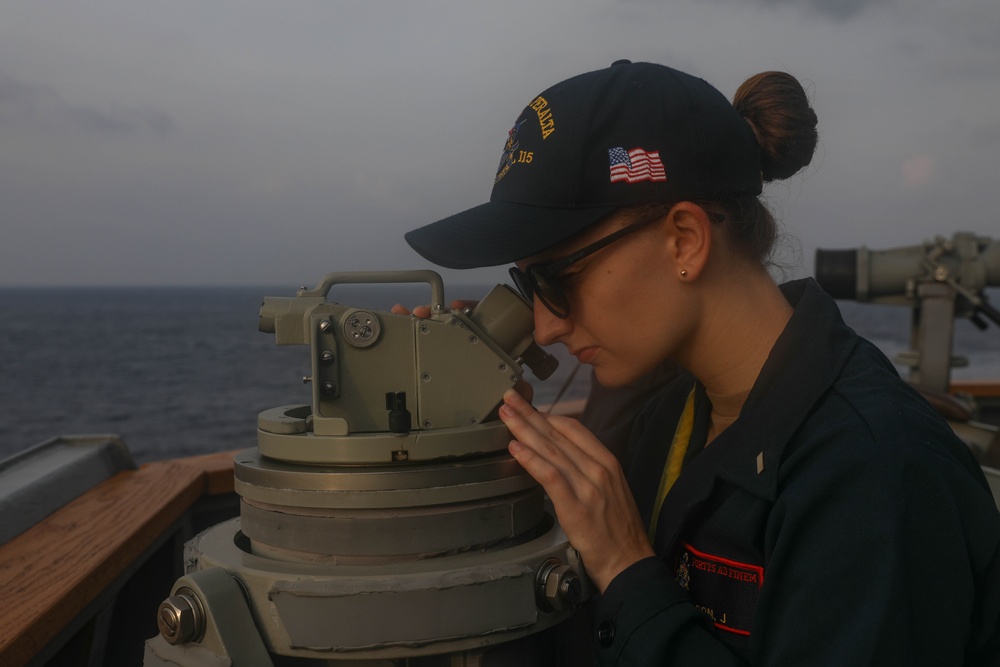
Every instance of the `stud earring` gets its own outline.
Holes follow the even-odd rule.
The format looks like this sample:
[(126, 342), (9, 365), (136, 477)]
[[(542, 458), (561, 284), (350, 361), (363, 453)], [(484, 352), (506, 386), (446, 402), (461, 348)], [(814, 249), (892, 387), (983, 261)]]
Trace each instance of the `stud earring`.
[(682, 269), (680, 272), (680, 276), (682, 277), (686, 277), (687, 275), (687, 271)]

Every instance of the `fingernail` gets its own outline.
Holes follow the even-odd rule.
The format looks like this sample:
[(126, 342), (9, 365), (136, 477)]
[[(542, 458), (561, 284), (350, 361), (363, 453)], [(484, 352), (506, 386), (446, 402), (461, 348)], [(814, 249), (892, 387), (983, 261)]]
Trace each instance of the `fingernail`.
[(523, 451), (524, 447), (522, 444), (515, 440), (511, 440), (508, 446), (508, 449), (511, 455), (515, 457), (521, 452)]

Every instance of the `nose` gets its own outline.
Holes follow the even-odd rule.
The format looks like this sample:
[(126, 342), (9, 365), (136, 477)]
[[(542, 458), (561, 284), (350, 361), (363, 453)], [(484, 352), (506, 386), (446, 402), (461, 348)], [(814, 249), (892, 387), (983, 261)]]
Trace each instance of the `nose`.
[(534, 326), (535, 324), (534, 337), (538, 345), (549, 345), (556, 342), (572, 330), (571, 314), (568, 318), (560, 318), (554, 315), (539, 299), (535, 298), (533, 304)]

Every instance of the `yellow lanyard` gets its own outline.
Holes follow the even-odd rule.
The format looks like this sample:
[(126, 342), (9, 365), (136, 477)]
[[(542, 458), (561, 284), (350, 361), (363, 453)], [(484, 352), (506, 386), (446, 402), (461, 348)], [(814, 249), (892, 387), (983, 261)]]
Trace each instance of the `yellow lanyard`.
[(648, 534), (651, 542), (654, 541), (660, 512), (664, 501), (668, 493), (680, 474), (689, 444), (694, 424), (695, 392), (693, 388), (686, 400), (685, 406), (675, 431), (661, 478), (653, 511), (648, 529)]

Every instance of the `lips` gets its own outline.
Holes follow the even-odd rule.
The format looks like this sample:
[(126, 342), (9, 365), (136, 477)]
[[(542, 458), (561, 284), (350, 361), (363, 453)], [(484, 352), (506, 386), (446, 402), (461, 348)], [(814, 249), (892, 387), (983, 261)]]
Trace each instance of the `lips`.
[(570, 354), (577, 358), (580, 363), (587, 364), (591, 363), (598, 352), (598, 348), (591, 346), (574, 350), (570, 350)]

